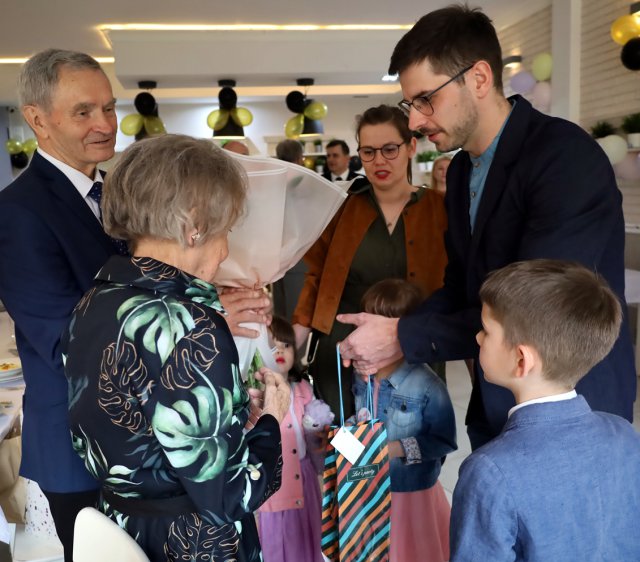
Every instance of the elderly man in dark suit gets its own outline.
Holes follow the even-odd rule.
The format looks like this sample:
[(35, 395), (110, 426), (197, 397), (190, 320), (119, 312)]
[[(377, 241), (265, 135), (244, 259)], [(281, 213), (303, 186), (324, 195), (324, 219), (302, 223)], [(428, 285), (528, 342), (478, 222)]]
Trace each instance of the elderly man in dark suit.
[[(543, 257), (578, 261), (603, 275), (624, 305), (624, 223), (621, 198), (610, 164), (600, 147), (579, 127), (564, 120), (543, 115), (521, 96), (505, 99), (502, 89), (502, 54), (493, 24), (481, 11), (455, 5), (425, 15), (398, 43), (391, 58), (390, 73), (399, 73), (404, 99), (401, 104), (409, 115), (410, 127), (422, 133), (443, 152), (461, 148), (448, 169), (446, 203), (449, 223), (446, 241), (448, 260), (443, 289), (435, 292), (415, 313), (400, 319), (388, 319), (364, 314), (338, 316), (338, 320), (360, 326), (340, 346), (345, 359), (355, 361), (361, 372), (372, 373), (403, 354), (410, 363), (456, 360), (478, 357), (475, 333), (481, 328), (478, 291), (487, 274), (512, 262)], [(626, 316), (618, 339), (611, 352), (578, 383), (577, 392), (584, 395), (592, 409), (615, 413), (631, 421), (636, 393), (636, 372)], [(486, 381), (476, 360), (473, 389), (466, 421), (473, 449), (499, 434), (514, 403), (507, 391)]]
[[(114, 241), (102, 230), (100, 204), (102, 176), (96, 165), (113, 157), (117, 127), (115, 101), (109, 81), (97, 61), (83, 53), (50, 49), (35, 55), (25, 63), (18, 81), (23, 117), (34, 132), (39, 146), (29, 166), (13, 183), (0, 193), (0, 298), (15, 322), (16, 340), (25, 378), (22, 475), (38, 483), (48, 500), (59, 537), (64, 545), (66, 562), (72, 562), (73, 527), (78, 510), (96, 503), (98, 484), (87, 472), (81, 459), (73, 450), (68, 423), (68, 385), (63, 371), (60, 338), (78, 301), (91, 286), (94, 276), (111, 255), (128, 251), (123, 241)], [(237, 325), (244, 321), (266, 321), (265, 308), (270, 303), (262, 294), (233, 290), (223, 297), (223, 305), (232, 313), (229, 323), (234, 335), (256, 336), (253, 332)]]

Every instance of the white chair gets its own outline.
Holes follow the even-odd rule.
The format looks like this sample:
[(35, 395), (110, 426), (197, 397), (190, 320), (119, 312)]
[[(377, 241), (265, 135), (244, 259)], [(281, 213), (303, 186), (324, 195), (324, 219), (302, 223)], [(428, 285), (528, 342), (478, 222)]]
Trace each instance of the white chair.
[(94, 508), (88, 507), (81, 510), (76, 519), (74, 530), (74, 545), (73, 558), (74, 562), (150, 562), (144, 552), (132, 537), (106, 516)]

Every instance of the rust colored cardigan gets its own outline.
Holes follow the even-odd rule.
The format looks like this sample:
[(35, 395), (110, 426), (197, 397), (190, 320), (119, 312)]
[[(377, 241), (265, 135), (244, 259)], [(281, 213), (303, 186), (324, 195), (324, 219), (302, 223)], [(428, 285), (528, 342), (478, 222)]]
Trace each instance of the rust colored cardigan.
[[(304, 260), (308, 266), (305, 282), (291, 322), (312, 327), (326, 334), (331, 331), (346, 282), (352, 260), (369, 227), (378, 216), (378, 212), (372, 205), (366, 192), (351, 194), (320, 237), (305, 255)], [(443, 285), (444, 271), (447, 261), (443, 235), (448, 225), (443, 195), (427, 188), (419, 200), (403, 210), (407, 264), (406, 279), (422, 288), (426, 297)]]

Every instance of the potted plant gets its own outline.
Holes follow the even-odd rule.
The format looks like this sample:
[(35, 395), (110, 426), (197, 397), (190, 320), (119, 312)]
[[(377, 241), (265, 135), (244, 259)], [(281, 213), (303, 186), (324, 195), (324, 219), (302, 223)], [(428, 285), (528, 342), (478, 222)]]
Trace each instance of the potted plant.
[(623, 119), (621, 127), (623, 131), (627, 134), (627, 140), (629, 148), (640, 148), (640, 113), (635, 113), (627, 116)]
[(416, 160), (418, 164), (418, 169), (422, 172), (431, 172), (433, 165), (433, 161), (441, 154), (436, 151), (424, 151), (416, 154)]
[(591, 133), (593, 138), (597, 139), (606, 137), (615, 133), (616, 129), (610, 122), (606, 121), (599, 121), (591, 127)]

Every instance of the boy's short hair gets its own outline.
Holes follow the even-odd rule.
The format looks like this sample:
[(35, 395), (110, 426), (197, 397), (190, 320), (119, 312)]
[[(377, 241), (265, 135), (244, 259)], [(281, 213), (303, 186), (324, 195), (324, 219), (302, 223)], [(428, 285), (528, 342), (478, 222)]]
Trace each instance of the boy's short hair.
[(386, 279), (376, 283), (368, 289), (362, 297), (361, 306), (364, 312), (394, 318), (402, 316), (414, 310), (421, 304), (424, 299), (423, 290), (403, 279)]
[(619, 334), (622, 315), (621, 305), (616, 296), (603, 278), (578, 263), (558, 260), (537, 259), (511, 264), (490, 274), (480, 289), (480, 300), (490, 308), (491, 316), (503, 327), (505, 344), (513, 347), (522, 344), (529, 345), (536, 349), (542, 360), (544, 378), (572, 387), (595, 365), (609, 353)]

